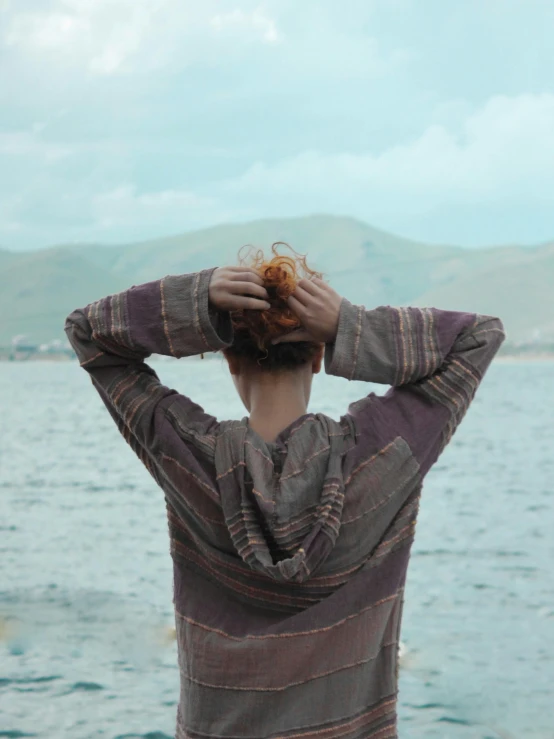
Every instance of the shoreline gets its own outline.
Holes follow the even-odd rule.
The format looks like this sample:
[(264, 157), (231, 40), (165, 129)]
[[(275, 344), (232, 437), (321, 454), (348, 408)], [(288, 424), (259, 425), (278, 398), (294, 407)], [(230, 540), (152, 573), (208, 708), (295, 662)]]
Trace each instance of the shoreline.
[[(42, 362), (76, 362), (76, 357), (72, 357), (65, 355), (33, 355), (22, 358), (12, 358), (0, 355), (0, 362), (13, 364), (17, 363)], [(554, 362), (554, 353), (548, 354), (529, 354), (507, 355), (497, 355), (492, 362), (512, 363), (517, 362)], [(203, 360), (201, 358), (199, 354), (184, 358), (189, 360), (205, 361), (214, 361), (215, 357), (210, 357), (206, 354)], [(153, 362), (173, 360), (175, 358), (156, 355), (152, 355), (149, 359)]]
[(532, 354), (526, 355), (523, 354), (519, 355), (504, 355), (496, 356), (493, 360), (493, 362), (503, 361), (507, 362), (522, 361), (554, 361), (554, 354)]

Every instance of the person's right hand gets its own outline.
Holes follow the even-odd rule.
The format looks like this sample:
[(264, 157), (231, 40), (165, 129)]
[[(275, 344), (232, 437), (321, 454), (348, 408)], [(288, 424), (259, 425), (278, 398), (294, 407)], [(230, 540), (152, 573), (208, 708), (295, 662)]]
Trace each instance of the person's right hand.
[(272, 343), (296, 341), (309, 341), (317, 343), (331, 343), (335, 341), (338, 327), (340, 309), (342, 298), (333, 288), (321, 279), (315, 277), (311, 279), (300, 279), (294, 291), (287, 300), (290, 309), (298, 316), (302, 327), (273, 340)]

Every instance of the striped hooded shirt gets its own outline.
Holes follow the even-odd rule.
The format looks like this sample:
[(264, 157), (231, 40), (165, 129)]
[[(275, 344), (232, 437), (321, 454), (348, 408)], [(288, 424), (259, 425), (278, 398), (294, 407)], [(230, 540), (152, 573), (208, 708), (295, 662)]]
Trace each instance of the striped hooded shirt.
[(249, 426), (248, 420), (217, 420), (190, 398), (162, 384), (146, 360), (152, 353), (180, 358), (223, 349), (234, 341), (230, 313), (213, 309), (207, 296), (213, 268), (189, 274), (168, 276), (101, 299), (69, 314), (64, 328), (80, 362), (122, 434), (164, 493), (174, 577), (173, 595), (180, 680), (175, 739), (385, 739), (397, 736), (398, 654), (405, 583), (423, 481), (462, 420), (487, 369), (506, 336), (499, 317), (429, 308), (380, 306), (369, 310), (342, 298), (336, 340), (325, 345), (324, 366), (327, 374), (391, 386), (383, 396), (372, 392), (351, 404), (338, 421), (322, 413), (307, 413), (292, 422), (270, 444)]

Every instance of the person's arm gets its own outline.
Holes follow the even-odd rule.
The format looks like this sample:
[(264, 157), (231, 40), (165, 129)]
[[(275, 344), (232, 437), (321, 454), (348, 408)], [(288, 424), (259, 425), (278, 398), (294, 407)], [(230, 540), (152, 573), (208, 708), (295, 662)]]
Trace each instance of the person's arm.
[(422, 477), (426, 474), (450, 440), (463, 418), (483, 377), (505, 338), (504, 326), (499, 318), (475, 313), (449, 311), (431, 308), (381, 306), (371, 310), (353, 304), (342, 297), (335, 341), (325, 345), (325, 369), (328, 374), (392, 386), (383, 397), (372, 393), (348, 407), (360, 437), (378, 421), (388, 430), (390, 438), (401, 436), (406, 440), (419, 464)]
[(160, 438), (160, 426), (165, 424), (165, 409), (178, 398), (188, 425), (197, 428), (199, 433), (207, 433), (217, 421), (192, 400), (161, 384), (156, 373), (144, 360), (154, 353), (181, 358), (215, 350), (231, 344), (233, 334), (229, 311), (217, 311), (209, 302), (209, 285), (215, 267), (195, 273), (165, 277), (104, 298), (72, 312), (66, 319), (65, 331), (82, 367), (88, 374), (123, 436), (153, 475), (151, 455)]

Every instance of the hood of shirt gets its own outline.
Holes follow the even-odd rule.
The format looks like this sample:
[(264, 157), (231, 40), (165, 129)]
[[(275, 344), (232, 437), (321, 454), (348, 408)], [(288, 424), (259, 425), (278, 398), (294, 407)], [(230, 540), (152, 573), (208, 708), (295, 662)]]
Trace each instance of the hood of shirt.
[(251, 569), (265, 574), (278, 581), (302, 582), (315, 573), (331, 553), (339, 532), (344, 496), (344, 482), (342, 473), (344, 449), (344, 431), (339, 423), (321, 413), (307, 413), (282, 430), (274, 442), (267, 442), (248, 425), (248, 418), (221, 422), (215, 448), (215, 463), (219, 490), (227, 528), (238, 553)]

